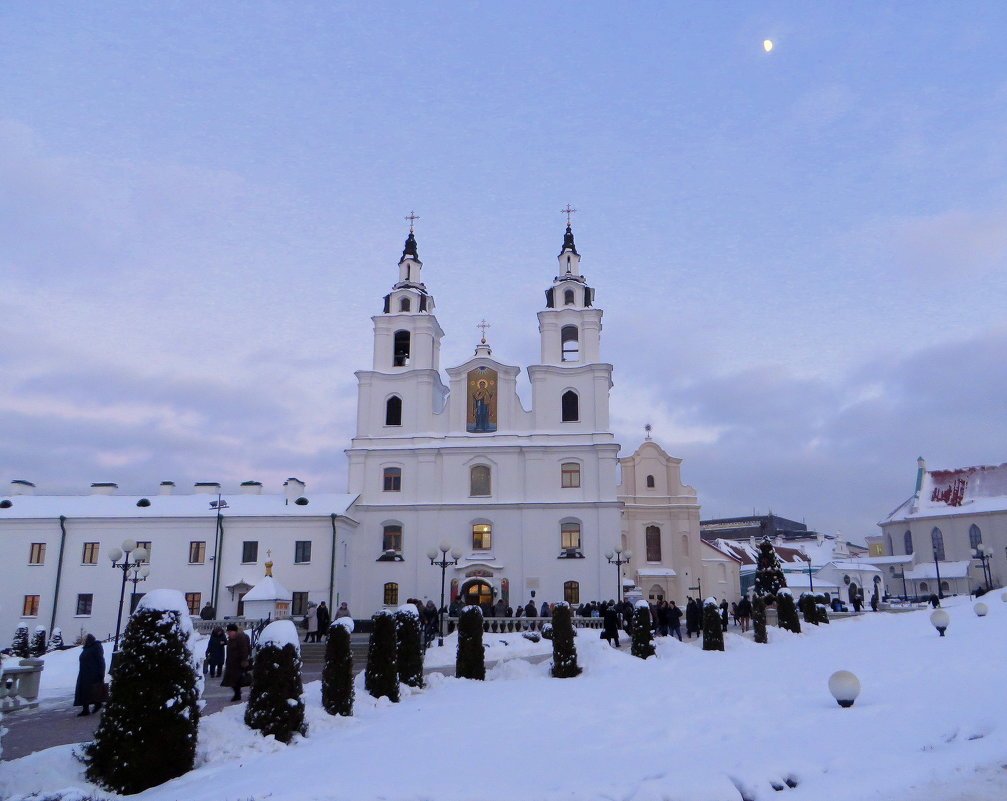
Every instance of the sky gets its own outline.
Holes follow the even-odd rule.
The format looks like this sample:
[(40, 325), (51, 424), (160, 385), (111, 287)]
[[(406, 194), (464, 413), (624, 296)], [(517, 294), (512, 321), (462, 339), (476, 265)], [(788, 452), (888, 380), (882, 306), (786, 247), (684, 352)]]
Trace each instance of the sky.
[(355, 426), (356, 370), (371, 367), (371, 322), (393, 282), (412, 210), (426, 284), (437, 300), (445, 367), (470, 357), (484, 317), (496, 358), (522, 367), (538, 360), (537, 312), (555, 271), (568, 202), (585, 274), (605, 312), (602, 357), (615, 365), (611, 425), (627, 456), (638, 446), (646, 422), (698, 492), (704, 519), (772, 512), (859, 541), (914, 490), (917, 456), (935, 468), (1007, 462), (1007, 320), (1007, 74), (1001, 45), (1007, 9), (1001, 2), (923, 3), (437, 2), (50, 3), (0, 5), (0, 468), (0, 482), (32, 480), (42, 492), (85, 492), (90, 482), (115, 481), (126, 491), (148, 493), (161, 481), (263, 481), (270, 490), (296, 475), (316, 491), (346, 491), (345, 450)]

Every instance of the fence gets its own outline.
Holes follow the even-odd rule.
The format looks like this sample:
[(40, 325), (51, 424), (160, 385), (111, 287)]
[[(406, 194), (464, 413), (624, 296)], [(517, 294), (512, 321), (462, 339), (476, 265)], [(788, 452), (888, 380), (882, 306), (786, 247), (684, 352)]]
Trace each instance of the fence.
[[(483, 622), (484, 633), (508, 633), (530, 631), (540, 631), (544, 625), (552, 623), (552, 617), (484, 617)], [(573, 628), (601, 629), (605, 626), (602, 618), (572, 616)], [(447, 633), (451, 633), (456, 629), (458, 617), (447, 617)]]

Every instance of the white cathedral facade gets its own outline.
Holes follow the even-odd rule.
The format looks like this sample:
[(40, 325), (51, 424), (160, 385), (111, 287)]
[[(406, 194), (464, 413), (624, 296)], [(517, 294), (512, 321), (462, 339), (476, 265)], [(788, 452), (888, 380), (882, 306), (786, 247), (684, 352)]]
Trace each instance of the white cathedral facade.
[[(413, 597), (440, 602), (441, 574), (427, 554), (445, 545), (459, 560), (447, 568), (446, 599), (523, 605), (527, 600), (576, 603), (616, 597), (621, 585), (637, 587), (645, 598), (683, 601), (701, 581), (705, 593), (736, 599), (739, 590), (725, 579), (721, 556), (701, 547), (697, 493), (681, 482), (680, 463), (648, 438), (634, 454), (621, 458), (608, 419), (613, 366), (601, 359), (602, 312), (580, 269), (581, 258), (568, 224), (554, 277), (539, 311), (540, 363), (526, 367), (532, 408), (524, 408), (517, 391), (521, 368), (497, 360), (484, 338), (466, 363), (440, 368), (441, 329), (411, 230), (398, 266), (398, 277), (373, 320), (373, 356), (370, 368), (358, 371), (357, 427), (349, 448), (348, 492), (344, 495), (314, 495), (297, 479), (289, 479), (282, 495), (264, 495), (258, 482), (247, 482), (234, 494), (211, 482), (197, 485), (195, 494), (177, 495), (169, 481), (151, 498), (121, 495), (113, 484), (95, 484), (90, 496), (43, 496), (29, 482), (15, 479), (7, 496), (0, 494), (0, 535), (10, 557), (0, 569), (0, 633), (23, 621), (75, 633), (83, 627), (100, 635), (113, 628), (120, 589), (119, 574), (108, 571), (107, 553), (129, 538), (150, 548), (150, 583), (184, 591), (194, 613), (208, 602), (220, 617), (242, 614), (242, 597), (263, 575), (263, 563), (271, 558), (274, 574), (292, 593), (292, 614), (300, 614), (308, 602), (347, 603), (358, 618)], [(606, 557), (617, 547), (633, 553), (628, 564), (615, 568)]]

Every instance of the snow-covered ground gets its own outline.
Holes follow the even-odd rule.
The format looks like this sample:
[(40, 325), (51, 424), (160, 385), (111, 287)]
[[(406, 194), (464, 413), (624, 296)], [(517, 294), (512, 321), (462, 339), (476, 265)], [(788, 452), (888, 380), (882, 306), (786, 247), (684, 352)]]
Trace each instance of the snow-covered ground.
[[(318, 682), (307, 685), (309, 735), (286, 747), (245, 728), (241, 706), (232, 706), (201, 721), (198, 769), (185, 776), (136, 796), (144, 801), (221, 801), (225, 799), (462, 801), (473, 796), (503, 801), (611, 799), (701, 801), (850, 799), (854, 801), (1001, 801), (1007, 790), (1007, 697), (998, 684), (1007, 664), (1007, 606), (997, 594), (986, 600), (991, 614), (978, 619), (967, 597), (946, 602), (952, 621), (946, 638), (938, 638), (925, 611), (897, 614), (870, 614), (794, 635), (772, 628), (768, 647), (729, 633), (725, 653), (701, 651), (695, 644), (661, 640), (656, 657), (645, 662), (611, 649), (588, 630), (577, 641), (584, 673), (576, 679), (551, 679), (548, 662), (534, 665), (520, 659), (504, 660), (482, 683), (433, 675), (424, 691), (404, 690), (399, 705), (369, 698), (359, 686), (354, 718), (330, 718), (320, 707)], [(0, 796), (19, 800), (36, 791), (89, 790), (68, 745), (6, 763), (0, 771)], [(839, 668), (858, 674), (864, 688), (854, 707), (842, 710), (827, 692), (827, 677)], [(497, 645), (498, 652), (534, 651), (530, 644)]]

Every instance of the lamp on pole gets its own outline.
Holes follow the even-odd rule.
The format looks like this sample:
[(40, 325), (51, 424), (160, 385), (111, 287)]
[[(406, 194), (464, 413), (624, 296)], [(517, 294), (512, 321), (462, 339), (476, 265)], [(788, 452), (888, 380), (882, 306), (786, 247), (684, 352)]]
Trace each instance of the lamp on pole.
[(630, 562), (632, 555), (630, 550), (623, 550), (621, 546), (616, 546), (610, 551), (605, 554), (607, 561), (617, 567), (617, 575), (618, 581), (617, 592), (618, 602), (622, 603), (622, 583), (621, 566)]
[(943, 599), (943, 595), (940, 576), (938, 554), (936, 546), (933, 550), (933, 554), (934, 558), (936, 575), (938, 599)]
[(989, 569), (989, 563), (992, 557), (992, 552), (983, 543), (979, 543), (973, 551), (973, 558), (979, 560), (982, 566), (984, 579), (986, 583), (986, 588), (988, 592), (991, 588), (991, 572)]
[(812, 561), (810, 556), (806, 556), (808, 567), (809, 580), (810, 590), (811, 595), (814, 595), (813, 576)]
[(442, 647), (444, 643), (444, 634), (445, 588), (446, 570), (448, 566), (457, 565), (462, 553), (445, 541), (442, 541), (438, 547), (439, 549), (432, 548), (428, 550), (426, 555), (430, 560), (432, 566), (441, 567), (441, 582), (440, 605), (438, 609), (438, 646)]
[[(146, 549), (137, 547), (136, 541), (129, 539), (123, 541), (121, 549), (116, 548), (109, 552), (109, 557), (113, 567), (122, 570), (121, 592), (118, 609), (116, 630), (113, 648), (113, 652), (118, 651), (118, 644), (121, 628), (121, 621), (124, 599), (125, 585), (127, 580), (133, 582), (134, 593), (138, 582), (146, 580), (149, 573), (149, 566), (145, 564), (148, 557)], [(132, 554), (133, 561), (129, 561)]]

